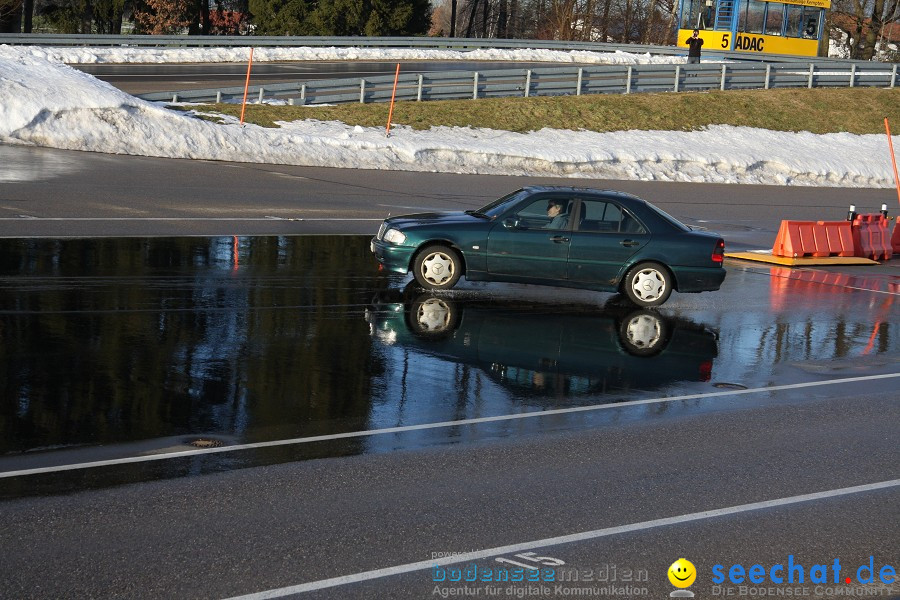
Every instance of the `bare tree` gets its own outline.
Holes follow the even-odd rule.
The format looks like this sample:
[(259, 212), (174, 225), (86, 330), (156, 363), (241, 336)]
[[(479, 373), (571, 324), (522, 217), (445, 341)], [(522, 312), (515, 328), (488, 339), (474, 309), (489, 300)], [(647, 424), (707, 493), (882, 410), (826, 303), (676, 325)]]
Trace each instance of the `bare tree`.
[(19, 33), (21, 30), (21, 26), (23, 5), (22, 0), (0, 0), (0, 33)]
[(190, 25), (192, 21), (189, 16), (189, 7), (186, 0), (146, 0), (146, 9), (134, 12), (135, 21), (142, 33), (157, 35), (173, 34)]

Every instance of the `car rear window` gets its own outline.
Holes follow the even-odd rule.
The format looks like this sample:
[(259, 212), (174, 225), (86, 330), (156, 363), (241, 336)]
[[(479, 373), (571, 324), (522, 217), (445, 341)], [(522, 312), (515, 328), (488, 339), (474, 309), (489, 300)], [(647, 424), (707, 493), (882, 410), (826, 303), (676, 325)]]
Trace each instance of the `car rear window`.
[(681, 222), (676, 218), (670, 215), (661, 209), (651, 203), (647, 202), (647, 206), (655, 212), (662, 218), (671, 224), (676, 228), (683, 231), (692, 231), (690, 227)]

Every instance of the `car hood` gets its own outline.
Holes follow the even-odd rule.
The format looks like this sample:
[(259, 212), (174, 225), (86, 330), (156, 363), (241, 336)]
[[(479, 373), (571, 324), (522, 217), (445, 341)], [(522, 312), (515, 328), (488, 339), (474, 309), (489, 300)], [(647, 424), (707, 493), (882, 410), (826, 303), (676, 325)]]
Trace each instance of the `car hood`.
[(404, 215), (389, 218), (385, 220), (389, 227), (401, 229), (408, 228), (411, 226), (421, 226), (440, 225), (452, 223), (461, 223), (484, 222), (486, 219), (478, 217), (459, 211), (453, 212), (435, 212)]

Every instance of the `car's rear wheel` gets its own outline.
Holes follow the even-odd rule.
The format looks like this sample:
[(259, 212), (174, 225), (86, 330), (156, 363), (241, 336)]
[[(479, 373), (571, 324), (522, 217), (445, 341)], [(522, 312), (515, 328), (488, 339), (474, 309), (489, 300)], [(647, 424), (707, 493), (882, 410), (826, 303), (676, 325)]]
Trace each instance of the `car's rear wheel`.
[(624, 348), (628, 353), (638, 356), (652, 356), (659, 353), (666, 344), (668, 336), (668, 325), (660, 316), (653, 311), (645, 310), (639, 310), (630, 314), (622, 320), (619, 326), (620, 338)]
[(634, 266), (626, 274), (623, 284), (623, 291), (632, 303), (642, 307), (649, 307), (661, 305), (667, 300), (672, 290), (672, 279), (667, 269), (661, 264), (654, 262), (645, 262)]
[(443, 245), (434, 245), (424, 248), (416, 257), (413, 267), (413, 273), (416, 280), (421, 286), (427, 289), (448, 289), (453, 287), (457, 282), (462, 274), (462, 262), (457, 252)]

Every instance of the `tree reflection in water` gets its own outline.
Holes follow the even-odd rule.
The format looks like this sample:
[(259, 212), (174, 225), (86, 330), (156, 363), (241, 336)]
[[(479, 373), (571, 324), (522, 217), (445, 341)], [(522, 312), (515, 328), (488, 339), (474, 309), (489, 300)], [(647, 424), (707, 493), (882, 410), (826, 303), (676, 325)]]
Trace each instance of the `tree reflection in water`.
[(297, 237), (46, 240), (0, 240), (0, 454), (39, 448), (127, 441), (215, 431), (245, 441), (332, 432), (336, 426), (353, 430), (364, 427), (369, 411), (372, 377), (382, 372), (383, 365), (372, 351), (362, 312), (378, 281), (365, 237)]

